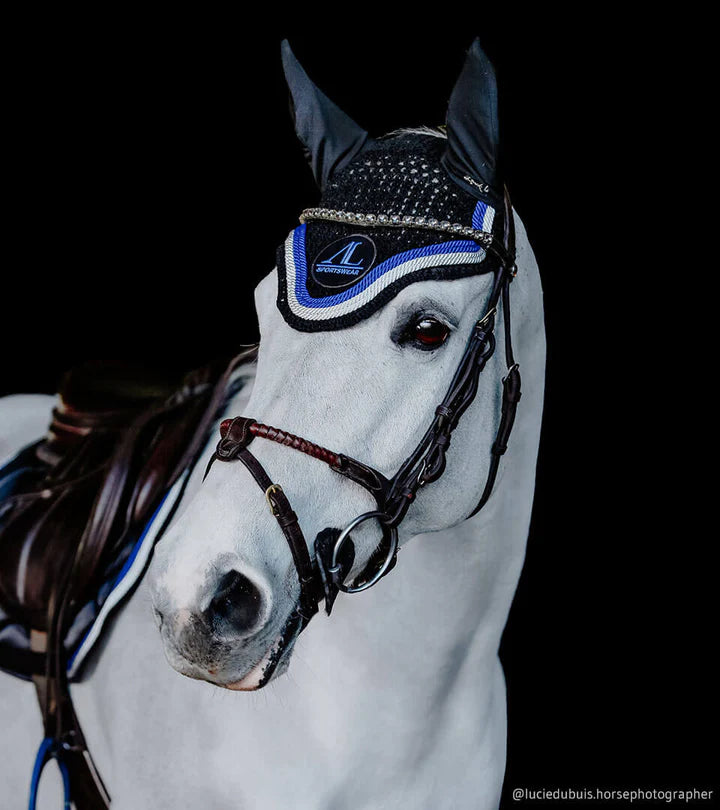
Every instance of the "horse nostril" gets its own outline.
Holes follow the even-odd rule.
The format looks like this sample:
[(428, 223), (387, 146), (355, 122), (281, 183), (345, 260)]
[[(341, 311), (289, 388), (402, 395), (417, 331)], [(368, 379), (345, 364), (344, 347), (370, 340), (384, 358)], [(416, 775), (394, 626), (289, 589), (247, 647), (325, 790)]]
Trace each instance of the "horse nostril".
[(229, 630), (235, 632), (246, 632), (256, 625), (260, 616), (262, 604), (262, 596), (259, 590), (248, 578), (238, 571), (233, 570), (225, 574), (220, 580), (217, 591), (207, 611), (209, 621), (212, 627), (221, 633), (225, 633)]

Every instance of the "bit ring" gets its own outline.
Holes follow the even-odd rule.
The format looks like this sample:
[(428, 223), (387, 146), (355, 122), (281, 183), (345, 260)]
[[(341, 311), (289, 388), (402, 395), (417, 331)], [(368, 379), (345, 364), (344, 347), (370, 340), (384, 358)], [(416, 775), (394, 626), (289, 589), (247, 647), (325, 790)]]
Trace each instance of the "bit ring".
[(330, 566), (327, 572), (335, 576), (340, 570), (338, 559), (339, 552), (352, 530), (362, 523), (372, 518), (377, 518), (383, 527), (383, 534), (389, 533), (390, 540), (388, 553), (382, 565), (371, 579), (359, 586), (347, 586), (340, 581), (335, 583), (340, 590), (346, 593), (358, 593), (371, 587), (384, 575), (390, 566), (396, 554), (398, 545), (398, 534), (396, 526), (389, 526), (381, 519), (389, 517), (383, 512), (379, 511), (370, 511), (362, 514), (353, 519), (339, 534), (334, 544)]

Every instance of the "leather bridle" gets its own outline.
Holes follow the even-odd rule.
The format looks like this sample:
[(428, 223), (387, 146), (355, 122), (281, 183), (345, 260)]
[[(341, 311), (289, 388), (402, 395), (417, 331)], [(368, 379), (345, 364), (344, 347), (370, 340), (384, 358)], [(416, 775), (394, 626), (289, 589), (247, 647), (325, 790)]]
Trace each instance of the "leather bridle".
[[(504, 199), (504, 228), (502, 244), (496, 239), (487, 247), (499, 260), (495, 270), (493, 287), (485, 313), (476, 323), (445, 397), (436, 408), (433, 420), (414, 450), (391, 479), (354, 458), (327, 449), (303, 438), (247, 417), (224, 420), (220, 427), (221, 438), (206, 470), (207, 475), (214, 461), (241, 461), (259, 486), (290, 547), (300, 584), (300, 597), (296, 611), (301, 630), (318, 610), (318, 602), (323, 598), (328, 616), (338, 592), (353, 593), (363, 591), (375, 584), (394, 567), (398, 549), (398, 527), (421, 488), (439, 479), (446, 468), (446, 455), (454, 429), (476, 395), (480, 375), (495, 350), (494, 328), (499, 306), (503, 312), (505, 353), (508, 372), (502, 381), (503, 393), (500, 422), (490, 453), (490, 464), (485, 485), (477, 505), (467, 517), (475, 515), (488, 501), (496, 479), (501, 456), (506, 452), (521, 391), (519, 368), (514, 359), (511, 340), (509, 288), (515, 273), (515, 236), (511, 202), (506, 189)], [(375, 498), (377, 509), (357, 516), (342, 530), (326, 529), (319, 533), (314, 543), (315, 559), (313, 563), (298, 519), (281, 487), (273, 481), (248, 447), (255, 437), (273, 441), (323, 461), (335, 472), (363, 486)], [(383, 530), (383, 539), (353, 584), (344, 583), (354, 563), (354, 549), (350, 536), (353, 529), (369, 519), (377, 519)]]

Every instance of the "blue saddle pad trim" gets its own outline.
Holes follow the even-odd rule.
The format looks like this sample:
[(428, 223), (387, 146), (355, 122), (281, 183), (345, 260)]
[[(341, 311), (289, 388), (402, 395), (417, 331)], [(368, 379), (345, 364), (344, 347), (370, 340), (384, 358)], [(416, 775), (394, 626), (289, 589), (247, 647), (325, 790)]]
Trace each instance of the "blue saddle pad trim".
[(150, 553), (159, 535), (165, 529), (166, 519), (179, 497), (179, 493), (184, 489), (185, 480), (189, 474), (187, 470), (183, 477), (168, 491), (148, 522), (132, 549), (130, 555), (117, 575), (109, 586), (109, 590), (96, 617), (83, 634), (80, 641), (68, 660), (67, 667), (68, 677), (72, 680), (77, 674), (82, 664), (99, 638), (105, 622), (112, 611), (126, 594), (141, 578), (149, 559)]

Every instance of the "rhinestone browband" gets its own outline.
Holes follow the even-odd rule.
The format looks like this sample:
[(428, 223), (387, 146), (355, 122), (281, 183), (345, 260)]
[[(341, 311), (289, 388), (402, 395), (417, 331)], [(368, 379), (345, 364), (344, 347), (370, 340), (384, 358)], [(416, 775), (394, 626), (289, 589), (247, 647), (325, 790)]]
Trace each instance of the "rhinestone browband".
[(369, 227), (378, 226), (385, 226), (405, 228), (417, 228), (451, 234), (466, 237), (488, 247), (494, 242), (492, 233), (455, 223), (419, 216), (357, 213), (323, 208), (307, 208), (300, 215), (300, 222), (304, 223), (310, 220), (323, 220)]

